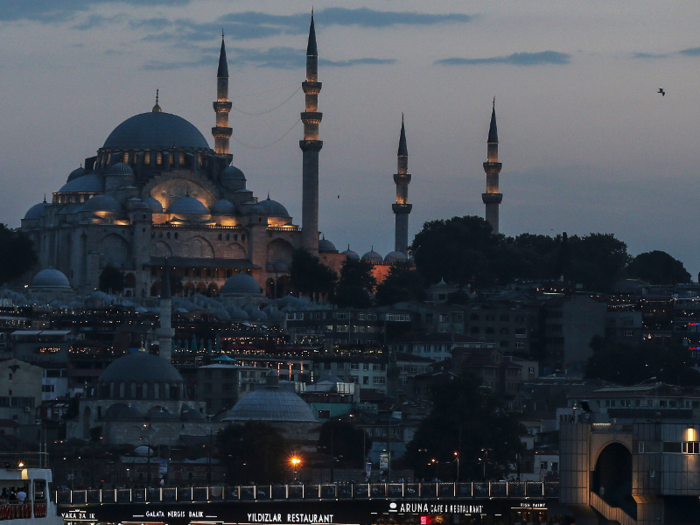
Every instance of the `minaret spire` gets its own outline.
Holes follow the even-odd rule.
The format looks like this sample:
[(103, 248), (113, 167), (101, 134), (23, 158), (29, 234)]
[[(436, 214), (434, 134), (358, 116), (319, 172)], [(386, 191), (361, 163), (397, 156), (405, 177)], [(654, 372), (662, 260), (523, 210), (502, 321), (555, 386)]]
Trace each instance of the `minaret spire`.
[(491, 225), (493, 234), (499, 234), (499, 207), (502, 200), (503, 196), (499, 191), (499, 176), (502, 166), (498, 159), (498, 149), (499, 145), (495, 109), (495, 97), (494, 95), (491, 119), (489, 129), (487, 141), (487, 161), (483, 165), (486, 175), (486, 193), (482, 193), (482, 201), (485, 205), (485, 219)]
[(392, 209), (395, 215), (395, 250), (408, 255), (408, 221), (409, 215), (412, 209), (412, 205), (408, 203), (408, 186), (411, 180), (411, 175), (407, 172), (408, 160), (408, 155), (405, 131), (404, 116), (402, 112), (402, 119), (399, 144), (397, 154), (397, 173), (393, 175), (396, 186), (396, 203), (392, 205)]
[(319, 173), (319, 153), (324, 143), (319, 138), (319, 125), (322, 119), (322, 113), (318, 112), (318, 96), (323, 85), (318, 80), (318, 54), (313, 13), (312, 11), (307, 47), (306, 79), (302, 84), (302, 88), (305, 94), (305, 110), (301, 115), (301, 119), (304, 125), (304, 138), (299, 145), (303, 152), (302, 213), (302, 247), (313, 255), (318, 253)]
[(155, 112), (158, 113), (163, 111), (159, 105), (159, 89), (157, 89), (156, 92), (156, 99), (155, 104), (152, 109), (152, 112)]
[(229, 127), (229, 115), (232, 105), (228, 97), (228, 81), (229, 77), (223, 30), (222, 28), (222, 35), (219, 62), (217, 73), (217, 100), (213, 103), (213, 107), (216, 113), (216, 125), (212, 130), (212, 134), (215, 140), (215, 152), (220, 155), (225, 156), (230, 163), (232, 156), (229, 152), (229, 141), (232, 134), (232, 128)]

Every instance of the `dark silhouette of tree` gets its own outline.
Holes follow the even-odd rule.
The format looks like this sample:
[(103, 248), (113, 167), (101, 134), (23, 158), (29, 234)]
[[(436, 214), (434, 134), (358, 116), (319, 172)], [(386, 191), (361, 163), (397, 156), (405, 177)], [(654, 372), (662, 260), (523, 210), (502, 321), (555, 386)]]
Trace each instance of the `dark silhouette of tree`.
[(594, 353), (588, 360), (585, 370), (585, 378), (600, 379), (626, 385), (636, 384), (654, 377), (658, 380), (670, 384), (678, 384), (684, 386), (695, 386), (700, 385), (700, 373), (691, 367), (689, 352), (687, 348), (680, 345), (675, 345), (664, 347), (648, 344), (619, 344), (612, 342), (607, 342), (602, 338), (598, 336), (591, 340), (590, 346)]
[(371, 262), (359, 260), (346, 259), (342, 264), (340, 276), (333, 301), (337, 306), (345, 308), (366, 308), (372, 305), (371, 294), (376, 286), (376, 280), (371, 273), (373, 266)]
[[(482, 386), (480, 379), (467, 372), (457, 378), (449, 380), (444, 379), (433, 385), (431, 393), (432, 407), (430, 414), (421, 422), (412, 441), (408, 444), (404, 460), (415, 469), (417, 477), (434, 478), (439, 470), (440, 478), (447, 479), (456, 477), (455, 452), (460, 456), (460, 479), (482, 479), (485, 465), (487, 478), (499, 478), (508, 472), (509, 464), (516, 461), (516, 454), (521, 450), (520, 427), (516, 416), (505, 410), (499, 395)], [(438, 463), (437, 468), (433, 460)]]
[(109, 293), (118, 293), (124, 290), (125, 284), (125, 278), (122, 272), (111, 265), (107, 264), (101, 273), (99, 279), (99, 289), (104, 292)]
[(679, 283), (687, 283), (691, 281), (691, 277), (690, 273), (686, 271), (682, 262), (674, 258), (664, 251), (655, 250), (637, 255), (630, 263), (627, 270), (629, 276), (638, 278), (651, 284), (666, 285), (671, 285)]
[(454, 283), (462, 287), (469, 285), (477, 287), (491, 285), (497, 277), (494, 273), (494, 259), (497, 255), (498, 248), (502, 245), (502, 236), (492, 234), (491, 226), (482, 218), (474, 216), (466, 216), (443, 220), (430, 221), (424, 224), (423, 228), (415, 237), (410, 250), (414, 257), (417, 269), (428, 284), (438, 283), (442, 278), (447, 282)]
[(571, 259), (570, 268), (570, 275), (566, 276), (570, 280), (581, 283), (587, 288), (602, 291), (608, 291), (614, 283), (624, 276), (624, 272), (630, 260), (625, 243), (617, 239), (611, 234), (592, 233), (584, 237), (573, 236), (568, 239), (569, 250)]
[(37, 264), (38, 260), (37, 256), (33, 243), (29, 237), (21, 231), (9, 228), (5, 224), (0, 224), (0, 251), (3, 255), (0, 259), (0, 285), (1, 285), (20, 277)]
[(221, 461), (226, 467), (226, 478), (229, 483), (278, 483), (284, 481), (288, 477), (289, 467), (287, 461), (289, 452), (289, 445), (277, 429), (270, 425), (261, 421), (248, 421), (244, 424), (230, 424), (217, 433), (216, 440), (218, 455)]
[(421, 276), (410, 263), (404, 262), (400, 262), (392, 266), (389, 273), (383, 282), (377, 286), (375, 299), (378, 305), (391, 305), (405, 301), (423, 300), (425, 296), (424, 284)]
[(363, 429), (356, 427), (350, 423), (342, 421), (327, 421), (321, 427), (318, 444), (319, 448), (326, 454), (335, 458), (338, 466), (350, 468), (364, 468), (364, 458), (363, 453), (369, 453), (371, 445), (371, 441)]
[(338, 276), (333, 270), (322, 263), (319, 258), (302, 249), (298, 249), (293, 252), (292, 262), (290, 270), (290, 278), (292, 287), (300, 293), (311, 296), (317, 299), (323, 296), (330, 297), (333, 295), (334, 289)]

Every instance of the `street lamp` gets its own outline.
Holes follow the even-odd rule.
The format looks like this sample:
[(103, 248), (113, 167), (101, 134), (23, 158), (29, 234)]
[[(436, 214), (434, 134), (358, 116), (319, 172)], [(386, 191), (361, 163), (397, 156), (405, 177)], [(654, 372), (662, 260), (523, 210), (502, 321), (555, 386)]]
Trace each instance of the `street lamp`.
[(297, 474), (298, 468), (301, 462), (301, 459), (295, 456), (296, 457), (292, 457), (291, 461), (294, 471), (294, 476), (296, 482), (297, 480)]
[(436, 469), (436, 476), (435, 481), (438, 482), (439, 480), (439, 461), (437, 461), (434, 457), (429, 464), (431, 464), (435, 465)]
[(457, 465), (457, 472), (456, 481), (459, 482), (460, 472), (460, 459), (459, 454), (458, 452), (454, 452), (453, 455), (455, 456), (455, 460)]

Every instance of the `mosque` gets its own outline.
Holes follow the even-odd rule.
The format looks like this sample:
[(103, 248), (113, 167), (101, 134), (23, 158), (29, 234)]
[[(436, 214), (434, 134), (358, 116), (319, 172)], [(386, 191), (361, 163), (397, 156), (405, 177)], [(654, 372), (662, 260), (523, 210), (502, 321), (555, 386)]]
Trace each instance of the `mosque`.
[[(162, 111), (157, 98), (151, 112), (136, 115), (117, 125), (94, 156), (85, 159), (84, 165), (71, 172), (66, 182), (50, 199), (30, 207), (20, 227), (33, 241), (38, 253), (40, 270), (53, 269), (65, 275), (72, 289), (81, 295), (88, 295), (98, 288), (101, 272), (110, 265), (125, 275), (125, 296), (130, 297), (159, 296), (165, 261), (183, 285), (173, 294), (218, 296), (227, 280), (240, 273), (252, 277), (268, 299), (286, 296), (289, 290), (289, 271), (294, 249), (302, 248), (320, 257), (324, 263), (337, 270), (346, 258), (360, 258), (350, 249), (340, 254), (331, 241), (319, 238), (319, 154), (323, 144), (318, 135), (322, 117), (317, 102), (322, 85), (318, 78), (318, 52), (312, 15), (307, 47), (306, 78), (302, 85), (305, 96), (305, 110), (301, 114), (305, 134), (299, 145), (303, 153), (301, 227), (295, 224), (284, 205), (269, 198), (259, 199), (246, 186), (246, 175), (231, 163), (229, 113), (233, 107), (228, 97), (228, 68), (223, 34), (217, 76), (217, 97), (213, 103), (216, 119), (212, 132), (215, 146), (212, 150), (201, 132), (184, 118)], [(395, 218), (395, 250), (384, 258), (372, 250), (363, 256), (386, 274), (390, 265), (408, 258), (408, 219), (412, 206), (408, 201), (408, 154), (403, 120), (397, 155)], [(487, 192), (483, 197), (489, 221), (498, 233), (498, 206), (502, 197), (498, 190), (497, 140), (494, 109), (489, 136), (489, 162), (483, 165), (487, 172)]]

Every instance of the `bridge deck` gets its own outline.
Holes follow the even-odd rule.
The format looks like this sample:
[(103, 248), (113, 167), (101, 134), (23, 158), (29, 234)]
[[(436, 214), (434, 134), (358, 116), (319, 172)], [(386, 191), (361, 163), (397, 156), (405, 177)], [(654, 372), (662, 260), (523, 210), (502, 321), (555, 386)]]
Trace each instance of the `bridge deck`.
[(337, 500), (414, 499), (418, 500), (500, 498), (555, 498), (559, 496), (559, 483), (553, 482), (467, 482), (463, 483), (350, 483), (229, 486), (143, 488), (79, 490), (62, 490), (55, 492), (55, 502), (60, 505), (121, 504), (146, 503), (185, 503), (279, 501), (305, 500), (310, 501)]

